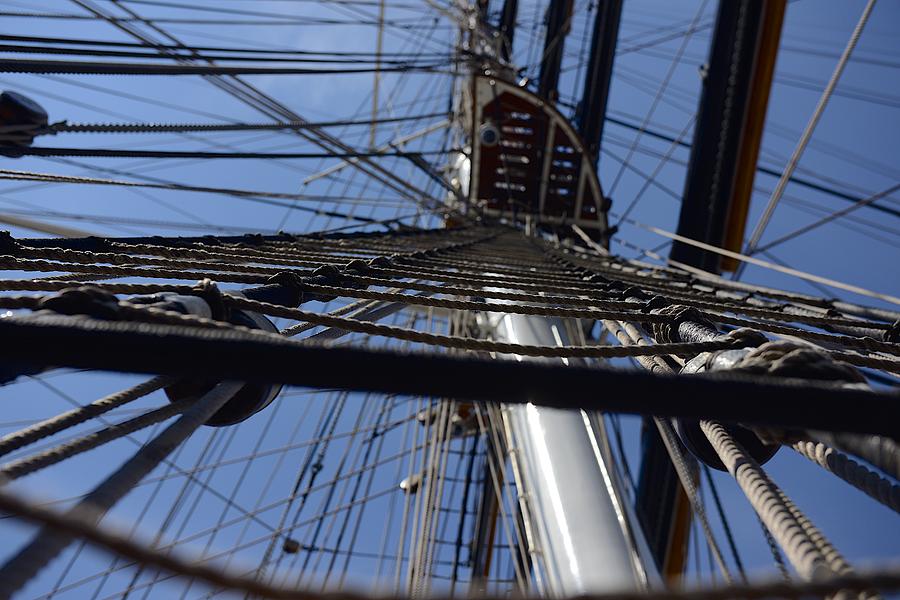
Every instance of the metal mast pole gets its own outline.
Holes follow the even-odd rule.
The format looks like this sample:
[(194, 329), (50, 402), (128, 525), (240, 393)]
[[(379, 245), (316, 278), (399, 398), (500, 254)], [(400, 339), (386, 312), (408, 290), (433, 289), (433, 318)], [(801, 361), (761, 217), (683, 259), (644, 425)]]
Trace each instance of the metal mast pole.
[[(511, 447), (518, 461), (517, 484), (529, 510), (536, 553), (541, 559), (540, 581), (545, 595), (558, 596), (645, 589), (658, 583), (659, 578), (636, 518), (623, 492), (614, 466), (604, 448), (602, 421), (599, 414), (581, 410), (555, 409), (528, 404), (504, 407), (512, 434)], [(490, 319), (495, 339), (523, 344), (567, 345), (572, 343), (565, 323), (560, 319), (507, 314), (493, 314)]]
[[(634, 512), (626, 498), (608, 449), (601, 415), (590, 411), (554, 409), (527, 404), (505, 406), (502, 411), (507, 444), (526, 526), (535, 592), (552, 597), (644, 589), (660, 581)], [(485, 312), (478, 321), (481, 336), (521, 344), (551, 345), (577, 344), (580, 332), (574, 324), (555, 318)], [(566, 1), (549, 4), (548, 24), (541, 70), (539, 95), (552, 100), (555, 96), (564, 43), (572, 12), (572, 2)], [(498, 28), (504, 39), (499, 54), (506, 58), (513, 32), (516, 3), (506, 0)], [(605, 97), (605, 87), (597, 76), (600, 87), (591, 98)], [(488, 31), (489, 25), (475, 30)]]

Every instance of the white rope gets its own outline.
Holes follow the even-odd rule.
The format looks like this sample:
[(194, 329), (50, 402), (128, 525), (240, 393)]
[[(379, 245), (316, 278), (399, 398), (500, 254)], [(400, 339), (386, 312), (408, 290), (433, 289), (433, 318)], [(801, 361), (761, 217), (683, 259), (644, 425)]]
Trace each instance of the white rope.
[[(794, 172), (837, 84), (871, 14), (876, 0), (869, 0), (829, 80), (807, 125), (775, 188), (771, 197), (745, 248), (745, 254), (753, 254)], [(742, 262), (734, 272), (734, 279), (739, 279), (746, 264)]]
[(819, 283), (861, 295), (881, 300), (896, 305), (900, 305), (900, 297), (882, 293), (832, 279), (776, 264), (771, 262), (728, 250), (673, 233), (666, 230), (637, 221), (631, 218), (627, 218), (623, 221), (666, 238), (678, 241), (728, 257), (805, 280)]

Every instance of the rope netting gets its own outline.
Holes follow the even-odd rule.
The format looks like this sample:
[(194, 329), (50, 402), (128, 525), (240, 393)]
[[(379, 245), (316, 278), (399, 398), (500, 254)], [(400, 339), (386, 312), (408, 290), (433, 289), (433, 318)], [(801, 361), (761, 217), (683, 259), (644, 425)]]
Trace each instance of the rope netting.
[[(821, 533), (766, 475), (760, 465), (784, 443), (896, 511), (896, 383), (900, 365), (896, 313), (746, 285), (621, 259), (568, 240), (556, 244), (496, 225), (370, 233), (184, 238), (3, 239), (2, 282), (3, 381), (26, 391), (43, 386), (66, 398), (63, 385), (98, 371), (151, 374), (101, 398), (20, 424), (0, 440), (4, 463), (0, 506), (9, 514), (41, 526), (36, 534), (25, 535), (0, 570), (3, 594), (22, 589), (106, 596), (163, 590), (187, 597), (194, 585), (213, 595), (233, 590), (270, 597), (316, 597), (313, 591), (366, 586), (378, 594), (502, 594), (532, 590), (530, 570), (537, 558), (527, 532), (527, 511), (516, 492), (502, 406), (523, 402), (587, 410), (655, 416), (723, 576), (734, 583), (703, 510), (701, 493), (689, 474), (693, 452), (733, 473), (774, 538), (797, 569), (800, 581), (641, 596), (748, 597), (898, 588), (896, 572), (856, 576)], [(542, 347), (496, 339), (485, 325), (506, 315), (562, 319), (578, 343)], [(68, 483), (64, 497), (36, 502), (22, 483), (58, 481), (61, 468), (90, 460), (97, 479)], [(132, 525), (130, 531), (100, 523), (107, 511)], [(114, 555), (105, 567), (84, 547), (97, 546)], [(847, 457), (850, 453), (884, 471), (884, 477)], [(622, 368), (632, 359), (646, 372)]]

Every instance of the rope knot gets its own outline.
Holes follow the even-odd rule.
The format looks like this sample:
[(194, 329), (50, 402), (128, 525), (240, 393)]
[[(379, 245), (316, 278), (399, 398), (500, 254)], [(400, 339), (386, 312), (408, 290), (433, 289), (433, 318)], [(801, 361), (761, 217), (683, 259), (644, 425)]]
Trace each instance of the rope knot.
[(652, 299), (652, 296), (643, 289), (634, 285), (623, 288), (618, 294), (624, 299), (633, 298), (643, 301), (648, 301)]
[(612, 293), (619, 292), (627, 289), (633, 286), (631, 286), (618, 279), (612, 279), (607, 285), (608, 290)]
[[(310, 278), (315, 278), (324, 281), (338, 281), (341, 279), (342, 275), (341, 271), (333, 265), (323, 265), (316, 268), (311, 274)], [(350, 261), (354, 263), (358, 261)]]
[(672, 304), (670, 300), (660, 295), (656, 295), (646, 302), (641, 309), (641, 312), (652, 313), (656, 310), (670, 306)]
[(374, 258), (373, 258), (368, 261), (368, 266), (376, 268), (387, 269), (394, 267), (392, 260), (390, 258), (383, 256), (379, 256)]
[(769, 342), (768, 338), (762, 333), (751, 328), (737, 328), (727, 333), (724, 337), (727, 340), (732, 342), (735, 348), (755, 348), (763, 345)]
[[(266, 282), (265, 287), (278, 286), (287, 290), (290, 297), (291, 306), (298, 306), (303, 302), (304, 296), (304, 292), (301, 286), (301, 277), (295, 273), (290, 271), (282, 271), (270, 277)], [(210, 304), (214, 314), (216, 309)]]
[[(352, 271), (361, 274), (367, 274), (371, 272), (371, 267), (369, 262), (359, 259), (355, 259), (348, 262), (344, 267), (344, 271)], [(319, 267), (314, 274), (323, 268), (324, 267)], [(338, 269), (330, 265), (326, 265), (336, 270)]]
[(339, 269), (330, 265), (325, 265), (317, 268), (308, 275), (302, 275), (296, 271), (282, 271), (269, 278), (264, 286), (244, 290), (245, 297), (286, 306), (298, 306), (309, 301), (329, 302), (337, 296), (310, 291), (308, 286), (334, 286), (343, 284), (344, 275)]
[(777, 341), (766, 343), (752, 350), (735, 364), (735, 371), (763, 375), (851, 383), (865, 383), (866, 379), (857, 368), (847, 363), (835, 360), (825, 352), (790, 341)]
[[(224, 302), (223, 295), (221, 291), (218, 287), (212, 280), (206, 278), (198, 282), (192, 289), (191, 293), (205, 301), (210, 308), (212, 318), (221, 321), (228, 321), (230, 311)], [(283, 274), (276, 275), (269, 279), (269, 282)]]
[(112, 320), (118, 319), (120, 312), (119, 302), (116, 296), (101, 289), (90, 286), (82, 286), (71, 288), (67, 288), (52, 296), (41, 300), (38, 304), (37, 309), (44, 309), (67, 315), (80, 315), (89, 316), (101, 319)]
[[(323, 265), (316, 268), (309, 277), (301, 277), (297, 279), (299, 292), (299, 300), (297, 305), (301, 304), (307, 301), (317, 300), (323, 302), (328, 302), (333, 300), (338, 296), (316, 293), (311, 293), (304, 290), (304, 284), (308, 283), (313, 285), (334, 286), (348, 285), (351, 287), (359, 287), (351, 283), (347, 283), (345, 273), (333, 265)], [(358, 269), (349, 269), (358, 273), (362, 273), (366, 272)], [(363, 261), (355, 260), (350, 263), (361, 263), (365, 265)], [(346, 266), (344, 270), (348, 270)]]

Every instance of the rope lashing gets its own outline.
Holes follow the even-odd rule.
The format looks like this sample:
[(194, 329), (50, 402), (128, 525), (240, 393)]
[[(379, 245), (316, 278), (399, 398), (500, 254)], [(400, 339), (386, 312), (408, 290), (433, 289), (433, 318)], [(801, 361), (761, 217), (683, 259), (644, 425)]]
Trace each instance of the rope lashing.
[(192, 289), (192, 293), (199, 297), (209, 306), (212, 319), (222, 321), (229, 321), (229, 310), (224, 301), (222, 292), (216, 284), (210, 279), (203, 279), (196, 284)]
[[(858, 385), (865, 382), (864, 376), (852, 365), (836, 360), (827, 353), (790, 341), (766, 342), (751, 349), (715, 351), (698, 355), (685, 365), (682, 373), (698, 373), (727, 370), (734, 373), (802, 379)], [(676, 427), (686, 445), (711, 467), (724, 471), (724, 466), (697, 427), (697, 423), (681, 419), (676, 422)], [(755, 432), (739, 427), (731, 427), (729, 431), (750, 454), (760, 463), (767, 462), (777, 451), (780, 445), (767, 442), (770, 435), (766, 432)], [(728, 334), (738, 339), (737, 346), (744, 346), (742, 339), (748, 339), (752, 343), (758, 333), (751, 330), (736, 329)]]
[(44, 298), (38, 303), (38, 309), (50, 310), (60, 314), (90, 316), (96, 318), (111, 320), (118, 319), (121, 314), (119, 300), (115, 295), (92, 286), (81, 286), (62, 290), (58, 293)]
[[(683, 324), (689, 322), (713, 332), (714, 336), (717, 332), (715, 324), (693, 307), (679, 304), (672, 304), (651, 309), (651, 313), (669, 316), (671, 320), (667, 323), (653, 323), (652, 332), (655, 339), (662, 343), (671, 343), (683, 341), (678, 329)], [(657, 304), (661, 301), (661, 297), (653, 298)]]
[[(35, 307), (65, 315), (119, 321), (145, 321), (217, 329), (232, 329), (236, 327), (249, 332), (268, 332), (274, 335), (278, 330), (268, 319), (257, 313), (233, 309), (228, 305), (221, 290), (211, 281), (203, 280), (187, 295), (167, 293), (133, 297), (127, 302), (120, 301), (109, 292), (90, 286), (66, 289), (57, 294), (41, 299)], [(245, 420), (271, 403), (279, 393), (282, 386), (268, 383), (248, 382), (206, 424), (216, 426), (231, 425)], [(217, 381), (208, 379), (184, 378), (166, 385), (165, 391), (170, 401), (180, 404), (189, 403), (212, 389)]]
[[(775, 341), (765, 343), (744, 355), (732, 368), (744, 373), (850, 383), (865, 383), (866, 379), (858, 369), (852, 365), (836, 360), (826, 353), (808, 346), (789, 341)], [(715, 365), (715, 355), (708, 360), (709, 365)]]

